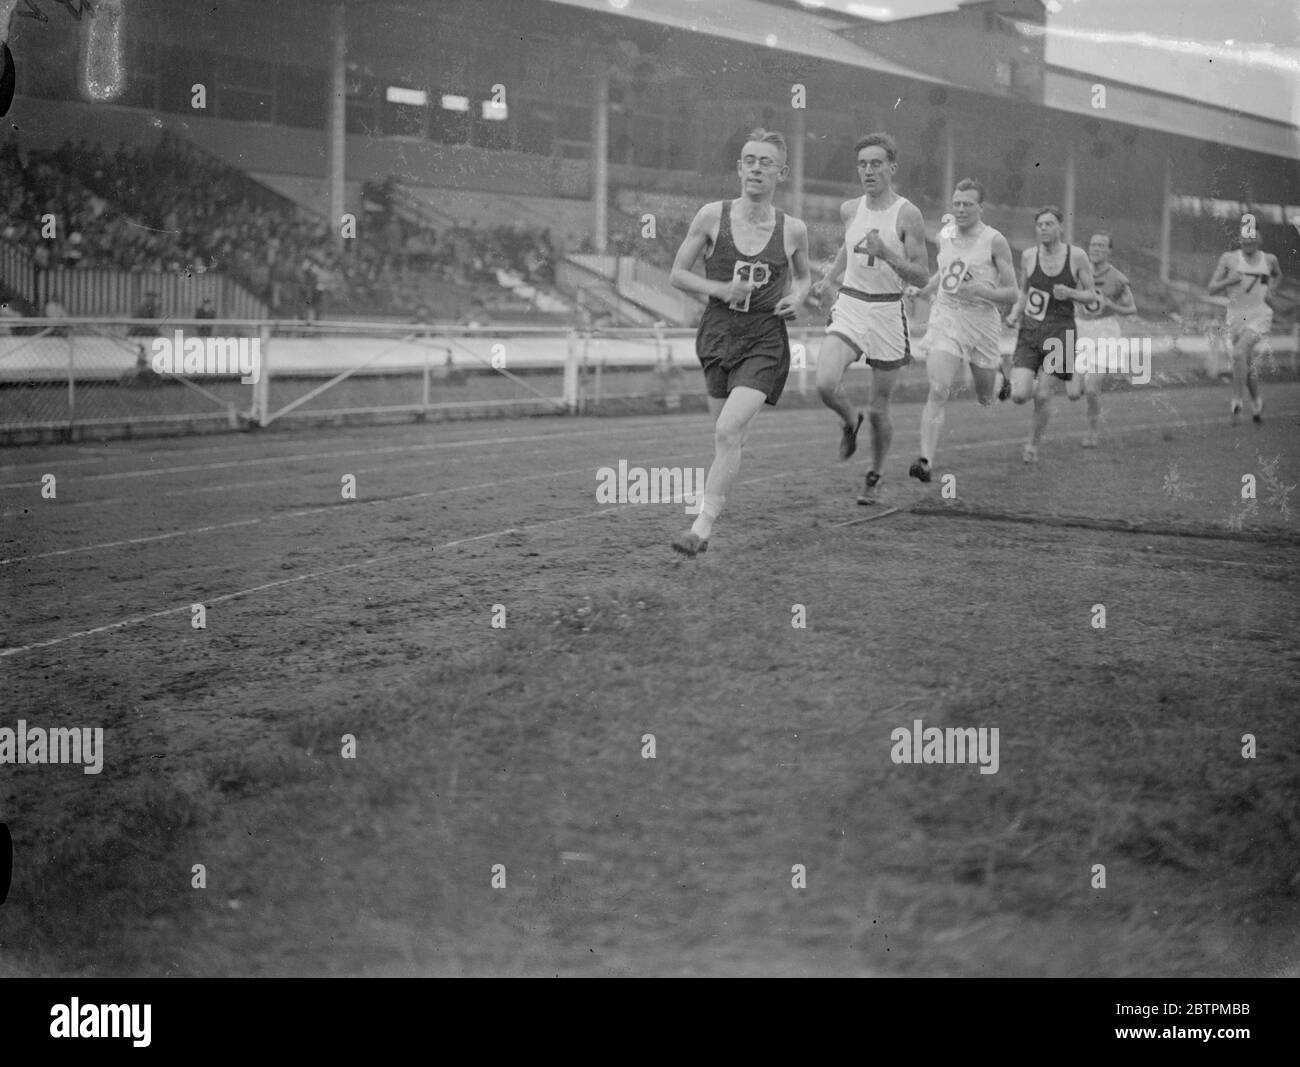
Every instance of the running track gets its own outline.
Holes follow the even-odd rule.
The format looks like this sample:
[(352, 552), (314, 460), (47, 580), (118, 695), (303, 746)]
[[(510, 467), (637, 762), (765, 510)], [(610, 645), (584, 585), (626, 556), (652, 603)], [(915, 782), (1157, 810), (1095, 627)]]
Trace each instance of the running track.
[[(435, 568), (440, 555), (477, 543), (510, 552), (510, 535), (546, 527), (580, 531), (584, 522), (630, 523), (637, 507), (595, 504), (596, 469), (626, 459), (630, 465), (707, 467), (712, 451), (710, 421), (702, 414), (601, 420), (541, 419), (465, 424), (440, 424), (16, 449), (0, 454), (0, 576), (9, 606), (0, 652), (11, 670), (55, 660), (72, 649), (110, 651), (144, 623), (162, 619), (187, 628), (192, 602), (212, 607), (239, 599), (253, 612), (280, 610), (297, 587), (347, 575), (369, 579), (404, 561), (425, 560)], [(858, 518), (851, 500), (870, 450), (865, 428), (853, 463), (836, 467), (838, 428), (828, 411), (765, 411), (752, 432), (735, 498), (779, 510), (783, 482), (832, 474), (846, 486), (842, 500), (827, 500), (827, 517)], [(1221, 387), (1128, 392), (1105, 397), (1110, 449), (1182, 421), (1194, 434), (1226, 427), (1227, 389)], [(984, 412), (967, 395), (950, 402), (938, 469), (1015, 458), (1029, 426), (1030, 408), (1006, 404)], [(1264, 428), (1247, 427), (1274, 452), (1294, 446), (1300, 385), (1271, 385)], [(895, 439), (886, 478), (897, 486), (915, 452), (920, 404), (895, 407)], [(1044, 463), (1075, 453), (1084, 410), (1059, 398)], [(340, 484), (347, 473), (356, 477), (357, 499), (344, 502)], [(57, 498), (43, 500), (40, 485), (46, 473), (57, 478)], [(685, 516), (666, 522), (664, 532), (675, 532)]]

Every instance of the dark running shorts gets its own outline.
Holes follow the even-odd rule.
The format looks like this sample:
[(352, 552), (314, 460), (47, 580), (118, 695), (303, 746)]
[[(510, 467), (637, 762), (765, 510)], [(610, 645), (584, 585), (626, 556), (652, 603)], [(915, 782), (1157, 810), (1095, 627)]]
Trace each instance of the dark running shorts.
[(708, 397), (724, 400), (734, 388), (742, 385), (765, 393), (767, 405), (775, 405), (781, 396), (790, 370), (791, 354), (785, 321), (769, 313), (741, 313), (711, 304), (706, 309), (697, 333), (696, 351), (705, 375)]
[[(1060, 342), (1061, 359), (1068, 359), (1067, 366), (1073, 366), (1073, 354), (1069, 348), (1075, 328), (1074, 319), (1050, 321), (1021, 326), (1012, 360), (1013, 368), (1027, 368), (1037, 374), (1041, 370), (1047, 354), (1044, 350), (1047, 340), (1054, 338)], [(1054, 376), (1064, 381), (1072, 380), (1072, 373), (1053, 371)], [(1071, 332), (1071, 337), (1067, 339), (1067, 330)]]

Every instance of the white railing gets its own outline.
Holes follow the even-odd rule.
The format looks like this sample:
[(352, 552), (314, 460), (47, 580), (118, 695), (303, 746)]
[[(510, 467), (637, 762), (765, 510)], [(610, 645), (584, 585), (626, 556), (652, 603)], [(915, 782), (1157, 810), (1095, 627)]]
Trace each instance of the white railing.
[[(401, 323), (178, 319), (170, 322), (116, 318), (65, 318), (57, 319), (0, 319), (0, 441), (22, 440), (38, 431), (98, 433), (110, 424), (128, 433), (168, 424), (258, 428), (300, 418), (376, 417), (397, 414), (415, 418), (518, 413), (581, 413), (597, 401), (636, 400), (675, 409), (683, 396), (701, 392), (693, 329), (637, 327), (583, 330), (546, 327), (468, 327)], [(1135, 320), (1126, 333), (1150, 333), (1156, 388), (1167, 372), (1174, 377), (1222, 370), (1223, 339), (1212, 333), (1166, 334)], [(789, 328), (794, 356), (788, 392), (811, 396), (823, 329), (808, 320)], [(1270, 337), (1270, 365), (1297, 373), (1300, 329)], [(240, 347), (258, 360), (248, 382), (235, 367), (205, 362), (211, 354)], [(217, 336), (194, 347), (195, 363), (155, 359), (171, 350), (185, 353), (205, 329)], [(923, 384), (925, 370), (919, 364), (907, 373)], [(1007, 331), (1001, 348), (1010, 353), (1015, 335)]]

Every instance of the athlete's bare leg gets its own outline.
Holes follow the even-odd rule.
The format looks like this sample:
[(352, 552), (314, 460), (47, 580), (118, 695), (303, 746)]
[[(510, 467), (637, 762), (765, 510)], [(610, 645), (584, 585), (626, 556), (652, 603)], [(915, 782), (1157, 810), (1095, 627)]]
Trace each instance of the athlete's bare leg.
[(1243, 330), (1233, 344), (1233, 370), (1234, 408), (1239, 408), (1243, 402), (1245, 394), (1249, 393), (1254, 409), (1258, 412), (1260, 405), (1260, 391), (1257, 367), (1257, 347), (1261, 339), (1259, 334), (1251, 330)]
[(989, 406), (994, 399), (998, 368), (985, 368), (972, 365), (970, 368), (976, 396), (978, 403), (982, 406)]
[(1086, 404), (1086, 409), (1089, 431), (1083, 442), (1086, 447), (1094, 447), (1098, 444), (1101, 408), (1099, 383), (1100, 379), (1098, 374), (1094, 373), (1083, 375), (1083, 386)]
[(817, 388), (823, 402), (838, 414), (844, 426), (852, 430), (857, 424), (857, 412), (843, 390), (842, 381), (845, 371), (859, 357), (844, 339), (833, 334), (826, 334), (823, 340), (818, 358), (817, 371)]
[(1011, 374), (1012, 396), (1013, 403), (1024, 404), (1032, 398), (1034, 393), (1035, 373), (1027, 367), (1014, 367)]
[(884, 371), (873, 367), (871, 397), (868, 409), (872, 440), (873, 456), (872, 470), (878, 473), (882, 472), (885, 459), (892, 441), (892, 421), (890, 413), (890, 401), (899, 370)]
[[(946, 404), (962, 361), (958, 355), (945, 348), (932, 348), (925, 362), (929, 381), (929, 394), (921, 415), (920, 426), (921, 447), (919, 456), (933, 466), (937, 451), (937, 445), (944, 424)], [(989, 403), (987, 397), (981, 402)]]
[(765, 404), (766, 396), (762, 391), (745, 386), (736, 386), (725, 401), (709, 397), (710, 413), (716, 415), (715, 428), (715, 455), (707, 476), (700, 511), (690, 531), (703, 540), (708, 540), (714, 522), (720, 514), (728, 492), (740, 469), (741, 453), (751, 422)]
[(1051, 412), (1051, 402), (1055, 378), (1053, 374), (1045, 371), (1040, 371), (1034, 397), (1033, 429), (1030, 443), (1036, 451), (1045, 433)]

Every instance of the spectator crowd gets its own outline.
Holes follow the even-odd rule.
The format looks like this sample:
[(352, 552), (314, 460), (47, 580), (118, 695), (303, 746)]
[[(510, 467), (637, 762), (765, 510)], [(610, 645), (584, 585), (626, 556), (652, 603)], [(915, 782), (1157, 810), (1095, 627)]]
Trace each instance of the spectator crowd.
[[(189, 143), (167, 135), (150, 147), (120, 146), (113, 152), (85, 140), (43, 153), (24, 153), (12, 132), (0, 148), (0, 203), (6, 211), (0, 240), (28, 251), (37, 274), (56, 268), (108, 268), (131, 272), (228, 272), (268, 305), (272, 316), (311, 319), (349, 314), (410, 314), (419, 306), (446, 306), (439, 290), (462, 289), (458, 302), (468, 302), (471, 291), (496, 289), (496, 270), (513, 271), (536, 285), (553, 283), (556, 252), (548, 231), (510, 227), (454, 226), (437, 231), (408, 222), (386, 204), (368, 201), (355, 238), (338, 242), (330, 225)], [(48, 216), (54, 216), (54, 236), (49, 238)]]

